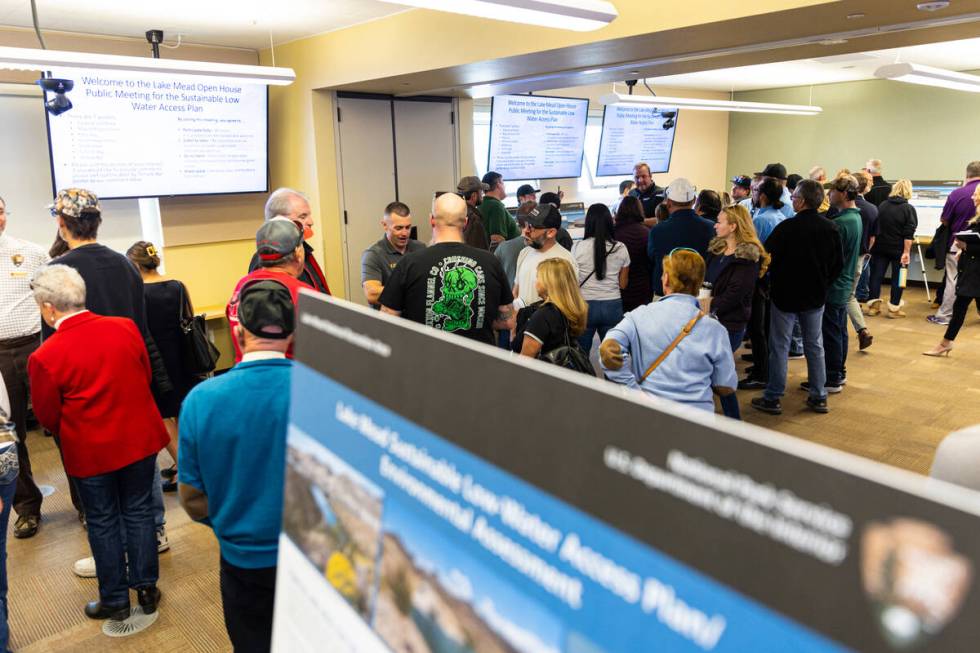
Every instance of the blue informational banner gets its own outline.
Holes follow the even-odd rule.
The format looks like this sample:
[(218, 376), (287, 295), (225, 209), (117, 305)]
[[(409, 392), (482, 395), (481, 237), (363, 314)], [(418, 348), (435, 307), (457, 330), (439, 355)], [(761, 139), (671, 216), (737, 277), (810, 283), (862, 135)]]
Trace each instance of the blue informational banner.
[[(304, 296), (293, 383), (274, 639), (274, 651), (341, 651), (575, 653), (643, 651), (872, 651), (974, 650), (959, 634), (977, 629), (972, 620), (956, 619), (976, 602), (973, 579), (977, 543), (950, 534), (964, 524), (976, 528), (977, 516), (847, 473), (851, 458), (822, 449), (819, 464), (769, 446), (766, 432), (756, 439), (724, 432), (727, 425), (663, 403), (653, 404), (538, 364), (515, 363), (492, 349), (339, 302)], [(850, 492), (860, 485), (879, 488), (841, 503), (821, 485), (838, 483), (844, 475), (856, 481), (837, 488)], [(897, 513), (867, 511), (889, 495)], [(619, 429), (640, 424), (642, 438), (621, 438)], [(571, 428), (561, 415), (569, 413), (580, 422)], [(778, 469), (793, 458), (789, 477)], [(826, 466), (837, 455), (842, 469)]]

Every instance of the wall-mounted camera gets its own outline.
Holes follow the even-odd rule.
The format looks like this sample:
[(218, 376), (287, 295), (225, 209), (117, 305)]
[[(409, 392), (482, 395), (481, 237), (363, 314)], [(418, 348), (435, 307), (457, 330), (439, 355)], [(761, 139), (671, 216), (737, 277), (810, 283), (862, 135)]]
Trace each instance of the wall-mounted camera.
[(668, 130), (674, 127), (676, 123), (675, 119), (677, 114), (677, 111), (662, 111), (661, 114), (664, 119), (662, 126), (664, 130)]
[(47, 93), (53, 94), (55, 96), (45, 102), (45, 108), (51, 114), (56, 116), (66, 112), (73, 107), (71, 101), (67, 98), (66, 94), (72, 90), (74, 84), (73, 80), (50, 78), (41, 78), (36, 83)]

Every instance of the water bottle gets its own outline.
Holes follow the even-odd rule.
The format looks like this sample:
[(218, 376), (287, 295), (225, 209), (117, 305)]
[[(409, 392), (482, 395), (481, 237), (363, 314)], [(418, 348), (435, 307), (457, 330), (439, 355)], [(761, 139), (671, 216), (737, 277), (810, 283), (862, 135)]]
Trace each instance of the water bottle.
[(899, 287), (905, 289), (907, 284), (908, 270), (908, 265), (902, 264), (899, 273)]

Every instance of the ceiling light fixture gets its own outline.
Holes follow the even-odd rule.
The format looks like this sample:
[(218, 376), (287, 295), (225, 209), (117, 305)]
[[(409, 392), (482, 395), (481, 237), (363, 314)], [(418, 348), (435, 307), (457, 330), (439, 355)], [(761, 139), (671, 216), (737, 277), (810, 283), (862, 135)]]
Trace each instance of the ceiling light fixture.
[(822, 112), (822, 108), (818, 106), (750, 102), (657, 96), (624, 95), (619, 93), (609, 93), (598, 98), (603, 105), (616, 104), (638, 104), (646, 106), (656, 106), (683, 109), (738, 112), (780, 114), (809, 116), (816, 115)]
[(909, 63), (897, 63), (883, 66), (877, 69), (874, 74), (876, 78), (970, 92), (980, 92), (980, 77), (973, 75)]
[(210, 80), (277, 85), (290, 85), (295, 79), (295, 72), (289, 68), (150, 58), (25, 48), (0, 47), (0, 69), (43, 71), (55, 69), (118, 70), (142, 73), (206, 77)]
[(618, 12), (611, 3), (603, 0), (383, 0), (384, 2), (420, 8), (462, 14), (474, 17), (507, 21), (577, 31), (592, 31), (604, 27), (618, 17)]

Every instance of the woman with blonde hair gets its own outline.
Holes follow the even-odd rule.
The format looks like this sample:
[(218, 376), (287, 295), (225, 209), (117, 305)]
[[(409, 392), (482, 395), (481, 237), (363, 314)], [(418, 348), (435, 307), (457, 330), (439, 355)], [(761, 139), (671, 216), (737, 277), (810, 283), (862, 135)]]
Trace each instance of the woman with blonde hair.
[(706, 265), (705, 282), (710, 285), (711, 293), (710, 311), (728, 331), (732, 352), (736, 351), (740, 345), (751, 315), (753, 294), (757, 280), (764, 276), (768, 268), (770, 258), (756, 234), (750, 214), (744, 206), (735, 205), (724, 208), (718, 215), (718, 220), (715, 226), (716, 237), (709, 243)]
[(536, 358), (544, 355), (561, 346), (577, 346), (576, 338), (585, 331), (588, 314), (588, 307), (580, 292), (576, 271), (568, 261), (560, 258), (551, 258), (541, 262), (537, 269), (536, 289), (541, 301), (533, 305), (534, 310), (522, 325), (519, 319), (518, 332), (523, 331), (514, 343), (521, 355)]
[(622, 322), (609, 331), (600, 348), (601, 367), (609, 380), (647, 393), (654, 396), (675, 401), (708, 411), (714, 411), (713, 393), (724, 397), (734, 395), (737, 382), (734, 361), (725, 327), (715, 320), (705, 318), (697, 299), (705, 274), (705, 263), (697, 251), (687, 248), (677, 248), (663, 258), (663, 274), (661, 279), (665, 295), (661, 300), (638, 308), (624, 316)]
[(873, 245), (870, 250), (871, 256), (869, 283), (869, 296), (865, 312), (869, 316), (878, 316), (881, 312), (881, 285), (887, 269), (891, 267), (891, 289), (888, 306), (888, 318), (905, 318), (905, 312), (901, 310), (903, 289), (900, 283), (901, 269), (910, 263), (910, 252), (918, 222), (916, 210), (909, 202), (912, 196), (912, 183), (907, 179), (901, 179), (894, 184), (890, 195), (878, 208), (878, 231)]
[(950, 234), (954, 240), (954, 246), (959, 252), (955, 292), (956, 296), (953, 307), (953, 313), (941, 342), (932, 349), (922, 353), (928, 356), (948, 356), (953, 347), (953, 343), (963, 325), (970, 303), (975, 301), (980, 307), (980, 185), (978, 185), (972, 196), (977, 213), (967, 224), (963, 232), (958, 232), (966, 235)]

